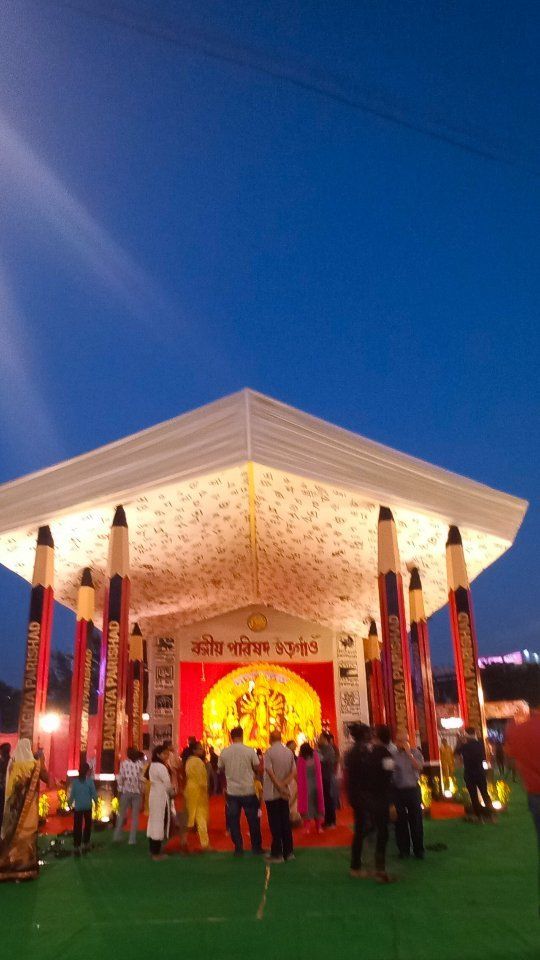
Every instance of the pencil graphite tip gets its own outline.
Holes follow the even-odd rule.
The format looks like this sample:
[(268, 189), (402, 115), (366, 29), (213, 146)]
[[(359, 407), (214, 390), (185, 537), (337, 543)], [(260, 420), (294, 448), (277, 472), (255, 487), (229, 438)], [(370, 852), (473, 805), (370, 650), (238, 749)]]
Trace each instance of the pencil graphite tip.
[(45, 546), (49, 547), (54, 548), (54, 543), (49, 525), (39, 526), (37, 538), (37, 546)]
[(127, 527), (127, 521), (125, 511), (122, 505), (118, 505), (115, 510), (115, 512), (112, 524), (113, 527)]
[(447, 542), (446, 546), (458, 545), (462, 546), (462, 540), (460, 532), (457, 526), (453, 525), (449, 527)]
[(368, 635), (371, 636), (378, 636), (377, 631), (377, 627), (375, 621), (371, 618)]
[(379, 523), (390, 520), (393, 521), (393, 516), (392, 512), (389, 507), (384, 506), (380, 506), (379, 513)]
[(421, 581), (418, 568), (417, 567), (413, 567), (410, 572), (411, 573), (409, 586), (409, 590), (421, 590)]
[(91, 569), (88, 567), (84, 567), (81, 578), (81, 586), (93, 588), (94, 586), (92, 578)]
[(142, 636), (142, 633), (138, 623), (136, 622), (135, 622), (132, 629), (132, 635), (137, 636)]

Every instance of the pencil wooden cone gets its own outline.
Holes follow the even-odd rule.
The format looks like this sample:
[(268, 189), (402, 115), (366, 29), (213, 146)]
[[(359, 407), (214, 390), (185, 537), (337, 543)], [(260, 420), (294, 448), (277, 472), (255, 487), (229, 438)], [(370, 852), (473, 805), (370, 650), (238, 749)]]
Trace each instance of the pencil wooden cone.
[(386, 720), (394, 735), (399, 728), (408, 732), (411, 743), (415, 743), (415, 728), (409, 653), (405, 616), (403, 588), (395, 523), (391, 510), (386, 507), (381, 507), (379, 512), (378, 541), (379, 592), (382, 636), (383, 640), (382, 654), (386, 715)]
[(483, 695), (478, 664), (478, 647), (473, 614), (472, 600), (461, 535), (457, 526), (450, 526), (448, 536), (446, 550), (450, 619), (455, 662), (459, 709), (465, 726), (473, 726), (486, 741), (487, 735)]
[(88, 721), (92, 652), (90, 646), (94, 627), (93, 623), (95, 599), (95, 593), (90, 568), (85, 568), (82, 575), (78, 596), (75, 641), (71, 692), (68, 751), (68, 769), (75, 770), (86, 760), (88, 729)]
[(38, 531), (31, 595), (24, 675), (19, 722), (19, 737), (29, 739), (35, 749), (38, 745), (40, 716), (46, 709), (54, 597), (54, 543), (49, 526), (41, 526)]
[(128, 725), (128, 745), (140, 750), (142, 749), (142, 722), (143, 702), (144, 658), (143, 639), (139, 625), (135, 623), (130, 637), (129, 650), (128, 688), (127, 701)]
[(409, 591), (411, 658), (413, 693), (422, 751), (425, 760), (435, 764), (439, 762), (439, 749), (437, 729), (437, 721), (432, 673), (428, 627), (424, 609), (422, 586), (418, 568), (414, 567), (411, 572)]
[(380, 645), (375, 621), (371, 620), (368, 637), (364, 639), (364, 651), (369, 709), (370, 713), (370, 720), (373, 725), (386, 724), (386, 717), (384, 699), (384, 689)]
[(99, 733), (97, 763), (98, 773), (111, 776), (117, 771), (121, 752), (127, 741), (126, 704), (129, 640), (129, 594), (130, 590), (129, 549), (127, 521), (123, 507), (118, 505), (115, 512), (109, 541), (108, 586), (105, 600), (101, 654), (98, 711), (98, 725)]

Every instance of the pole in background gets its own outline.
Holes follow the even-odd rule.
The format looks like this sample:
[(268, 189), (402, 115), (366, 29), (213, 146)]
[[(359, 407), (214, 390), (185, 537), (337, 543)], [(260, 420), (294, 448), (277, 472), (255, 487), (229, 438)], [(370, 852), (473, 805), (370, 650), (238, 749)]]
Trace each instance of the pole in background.
[(472, 600), (461, 535), (457, 526), (450, 526), (446, 547), (447, 573), (448, 581), (450, 620), (456, 670), (459, 710), (465, 726), (473, 726), (482, 737), (485, 743), (487, 736), (483, 694), (478, 663), (478, 645), (473, 615)]
[(88, 722), (92, 653), (90, 645), (94, 628), (93, 622), (95, 603), (95, 593), (90, 568), (85, 568), (82, 574), (77, 603), (76, 626), (70, 708), (69, 733), (68, 766), (69, 771), (78, 770), (86, 758), (88, 735)]
[(142, 722), (143, 704), (144, 660), (143, 638), (139, 625), (135, 622), (130, 636), (129, 647), (129, 660), (127, 706), (128, 720), (128, 745), (140, 750), (142, 749)]
[(47, 695), (54, 598), (54, 543), (49, 526), (41, 526), (38, 531), (35, 559), (32, 582), (24, 675), (19, 722), (19, 738), (29, 738), (34, 749), (38, 746), (40, 715), (45, 712)]
[(97, 773), (111, 779), (117, 771), (121, 752), (126, 740), (126, 703), (129, 639), (129, 598), (130, 586), (128, 526), (123, 506), (117, 506), (112, 523), (109, 545), (108, 574), (109, 581), (105, 599), (101, 652), (98, 709), (98, 732)]
[(416, 742), (414, 712), (407, 631), (406, 627), (403, 588), (395, 523), (391, 510), (382, 505), (379, 512), (378, 531), (378, 575), (382, 637), (382, 654), (386, 715), (386, 720), (395, 736), (397, 730), (407, 730), (412, 745)]
[(410, 629), (412, 680), (414, 699), (422, 752), (426, 763), (439, 764), (439, 749), (436, 711), (430, 651), (429, 634), (424, 607), (422, 585), (418, 568), (414, 566), (411, 571), (409, 590)]
[(375, 621), (371, 619), (368, 636), (364, 641), (364, 653), (370, 717), (370, 721), (374, 726), (386, 723), (384, 696), (384, 689), (381, 658), (381, 650)]

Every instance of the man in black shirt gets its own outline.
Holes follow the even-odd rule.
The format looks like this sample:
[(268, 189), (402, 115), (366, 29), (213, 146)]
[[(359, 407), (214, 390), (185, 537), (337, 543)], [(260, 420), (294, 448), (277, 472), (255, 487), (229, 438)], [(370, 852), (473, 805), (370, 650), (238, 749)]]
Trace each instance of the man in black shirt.
[[(454, 751), (455, 755), (461, 757), (463, 764), (465, 785), (469, 794), (473, 811), (476, 819), (481, 822), (484, 815), (493, 820), (494, 813), (487, 787), (487, 779), (484, 765), (486, 758), (483, 743), (477, 739), (476, 732), (473, 727), (466, 727), (464, 739), (458, 745)], [(485, 805), (483, 809), (478, 796), (479, 790)]]
[(390, 741), (390, 729), (385, 726), (377, 727), (373, 739), (369, 727), (363, 724), (353, 724), (350, 728), (350, 732), (355, 742), (345, 759), (345, 768), (349, 800), (354, 813), (354, 834), (351, 850), (351, 877), (364, 877), (370, 875), (362, 867), (362, 852), (363, 842), (372, 825), (376, 828), (375, 877), (381, 883), (391, 882), (391, 877), (386, 873), (385, 862), (385, 855), (388, 838), (389, 800), (393, 760), (388, 748)]

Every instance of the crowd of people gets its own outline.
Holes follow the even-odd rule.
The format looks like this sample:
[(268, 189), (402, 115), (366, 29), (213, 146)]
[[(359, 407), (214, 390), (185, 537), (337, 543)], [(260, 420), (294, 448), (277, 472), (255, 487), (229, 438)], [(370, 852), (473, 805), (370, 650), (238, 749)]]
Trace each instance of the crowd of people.
[[(188, 852), (188, 831), (197, 832), (201, 852), (209, 850), (209, 797), (213, 792), (224, 796), (226, 829), (236, 857), (243, 856), (242, 812), (248, 825), (252, 854), (265, 855), (272, 864), (294, 860), (293, 828), (303, 825), (305, 832), (334, 830), (340, 802), (342, 772), (354, 820), (350, 867), (351, 877), (373, 876), (381, 884), (395, 880), (385, 869), (390, 823), (395, 822), (395, 839), (399, 858), (425, 859), (420, 779), (425, 761), (419, 749), (409, 743), (407, 732), (398, 730), (393, 741), (388, 726), (350, 725), (351, 747), (342, 759), (331, 734), (323, 731), (316, 744), (302, 743), (298, 752), (294, 740), (284, 744), (279, 730), (272, 731), (266, 752), (244, 745), (241, 725), (230, 730), (230, 743), (219, 755), (192, 736), (179, 757), (170, 740), (155, 746), (149, 759), (132, 747), (121, 763), (117, 779), (118, 812), (112, 841), (122, 842), (126, 820), (130, 817), (129, 844), (136, 844), (141, 811), (147, 809), (147, 834), (150, 855), (155, 862), (167, 857), (162, 847), (175, 827), (181, 851)], [(28, 740), (21, 739), (11, 757), (8, 744), (0, 744), (0, 879), (26, 879), (37, 875), (38, 800), (41, 782), (48, 783), (42, 750), (35, 755)], [(454, 749), (444, 739), (440, 745), (443, 784), (453, 775), (456, 760), (463, 764), (463, 777), (470, 799), (468, 818), (478, 823), (496, 820), (488, 788), (484, 745), (473, 728), (466, 728)], [(506, 757), (514, 758), (528, 794), (529, 806), (540, 842), (540, 710), (533, 709), (527, 721), (509, 726), (506, 739)], [(69, 803), (74, 815), (73, 844), (77, 858), (91, 850), (92, 809), (98, 798), (92, 768), (85, 762), (69, 788)], [(261, 817), (264, 803), (271, 835), (271, 849), (266, 853), (262, 846)], [(365, 841), (370, 833), (375, 837), (375, 868), (365, 867)]]

